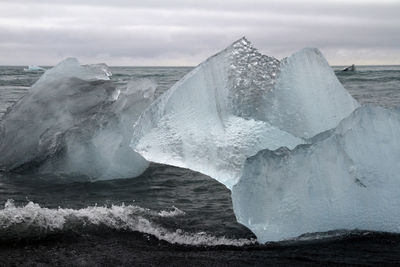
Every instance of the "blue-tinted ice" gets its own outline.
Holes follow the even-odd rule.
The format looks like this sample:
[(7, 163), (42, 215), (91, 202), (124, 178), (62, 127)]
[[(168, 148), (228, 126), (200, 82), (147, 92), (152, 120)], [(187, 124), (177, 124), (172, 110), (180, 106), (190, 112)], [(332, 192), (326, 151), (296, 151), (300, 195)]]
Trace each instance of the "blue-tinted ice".
[(4, 117), (0, 124), (0, 166), (7, 171), (24, 171), (44, 173), (59, 173), (85, 176), (91, 179), (111, 179), (137, 176), (147, 168), (148, 164), (141, 156), (129, 148), (132, 131), (131, 127), (134, 121), (153, 99), (154, 84), (142, 82), (121, 92), (110, 80), (111, 73), (105, 64), (85, 65), (81, 66), (76, 59), (68, 58), (44, 73), (40, 79), (31, 87), (29, 91)]
[(350, 114), (358, 105), (339, 82), (328, 64), (319, 51), (315, 49), (304, 49), (281, 62), (274, 58), (263, 55), (254, 48), (244, 37), (201, 64), (188, 74), (148, 108), (136, 122), (131, 147), (148, 160), (192, 169), (209, 175), (230, 188), (235, 184), (240, 176), (245, 159), (266, 148), (274, 150), (280, 147), (292, 148), (305, 142), (302, 138), (307, 138), (319, 132), (335, 127), (339, 121)]
[(291, 151), (285, 148), (276, 151), (262, 150), (256, 155), (247, 159), (242, 176), (231, 192), (235, 214), (239, 222), (245, 225), (255, 233), (261, 242), (294, 238), (302, 234), (343, 229), (351, 230), (355, 229), (377, 231), (400, 232), (400, 194), (400, 141), (398, 137), (400, 132), (400, 111), (371, 106), (364, 106), (359, 108), (334, 129), (314, 137), (310, 145), (300, 146)]

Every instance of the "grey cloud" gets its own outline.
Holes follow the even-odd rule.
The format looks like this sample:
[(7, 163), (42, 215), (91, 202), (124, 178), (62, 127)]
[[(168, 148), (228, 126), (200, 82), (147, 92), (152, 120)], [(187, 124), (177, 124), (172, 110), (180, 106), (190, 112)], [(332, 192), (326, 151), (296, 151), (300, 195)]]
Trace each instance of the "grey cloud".
[[(233, 41), (245, 35), (266, 53), (280, 57), (286, 56), (305, 46), (319, 47), (323, 52), (327, 51), (329, 59), (336, 63), (341, 60), (339, 55), (345, 55), (344, 51), (370, 51), (371, 56), (376, 55), (375, 62), (398, 63), (400, 52), (400, 20), (398, 13), (400, 5), (394, 2), (381, 4), (373, 3), (344, 2), (292, 1), (198, 1), (194, 2), (180, 1), (90, 1), (42, 1), (4, 0), (0, 8), (0, 64), (52, 64), (66, 56), (78, 56), (93, 62), (105, 55), (114, 64), (129, 62), (136, 65), (145, 64), (196, 64), (207, 56), (218, 51)], [(393, 53), (391, 58), (384, 57), (382, 51)], [(372, 62), (375, 58), (367, 59)]]

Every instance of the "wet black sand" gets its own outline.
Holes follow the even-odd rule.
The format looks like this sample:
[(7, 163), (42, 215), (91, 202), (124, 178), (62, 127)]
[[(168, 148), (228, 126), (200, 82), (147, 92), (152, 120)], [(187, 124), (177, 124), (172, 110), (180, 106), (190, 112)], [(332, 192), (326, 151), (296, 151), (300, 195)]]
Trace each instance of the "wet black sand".
[(155, 239), (154, 237), (134, 232), (98, 232), (85, 235), (73, 233), (50, 236), (43, 240), (26, 240), (14, 243), (0, 243), (0, 266), (7, 266), (272, 266), (400, 266), (400, 235), (381, 233), (353, 233), (335, 239), (318, 241), (306, 241), (291, 243), (273, 243), (265, 245), (255, 245), (239, 247), (228, 246), (206, 247), (175, 245)]

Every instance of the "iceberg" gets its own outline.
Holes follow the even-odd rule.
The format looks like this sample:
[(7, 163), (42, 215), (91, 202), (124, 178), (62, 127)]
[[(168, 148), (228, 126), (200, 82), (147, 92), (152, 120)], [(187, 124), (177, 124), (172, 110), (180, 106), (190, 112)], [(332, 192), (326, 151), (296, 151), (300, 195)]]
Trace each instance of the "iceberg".
[(400, 232), (400, 197), (399, 193), (400, 183), (400, 142), (398, 137), (400, 133), (400, 110), (387, 110), (380, 107), (362, 106), (341, 122), (335, 129), (324, 132), (312, 138), (309, 144), (297, 146), (293, 151), (283, 148), (274, 151), (266, 149), (247, 159), (240, 181), (233, 187), (232, 196), (234, 211), (238, 221), (253, 231), (260, 242), (273, 241), (294, 238), (304, 233), (319, 232), (341, 229), (351, 230), (356, 229), (377, 231)]
[(275, 58), (263, 55), (243, 37), (219, 53), (206, 60), (179, 81), (146, 109), (135, 123), (131, 147), (149, 161), (177, 166), (201, 172), (214, 178), (230, 189), (238, 181), (245, 159), (266, 148), (273, 150), (283, 146), (292, 149), (297, 145), (305, 143), (305, 139), (317, 133), (333, 128), (359, 105), (347, 92), (337, 79), (329, 65), (317, 49), (304, 49), (281, 62)]
[(134, 130), (131, 147), (149, 161), (187, 168), (207, 174), (230, 188), (235, 184), (243, 163), (247, 156), (253, 155), (261, 149), (266, 147), (275, 148), (286, 146), (293, 148), (303, 140), (277, 128), (266, 121), (261, 120), (265, 117), (262, 108), (265, 94), (272, 88), (276, 81), (276, 76), (279, 69), (279, 61), (274, 58), (260, 54), (246, 39), (241, 39), (216, 55), (211, 57), (197, 67), (179, 81), (154, 102), (148, 109), (144, 111), (134, 126)]
[(45, 71), (45, 69), (41, 67), (34, 65), (30, 65), (26, 68), (24, 68), (24, 71), (29, 72), (40, 72)]
[(0, 166), (3, 170), (18, 172), (59, 173), (85, 176), (91, 179), (107, 179), (133, 177), (141, 174), (148, 167), (148, 162), (138, 154), (129, 148), (132, 131), (131, 126), (145, 108), (152, 102), (155, 85), (150, 83), (137, 82), (131, 85), (129, 89), (121, 90), (110, 80), (111, 72), (105, 64), (81, 65), (77, 59), (69, 58), (44, 73), (40, 79), (31, 87), (29, 91), (4, 117), (0, 124)]

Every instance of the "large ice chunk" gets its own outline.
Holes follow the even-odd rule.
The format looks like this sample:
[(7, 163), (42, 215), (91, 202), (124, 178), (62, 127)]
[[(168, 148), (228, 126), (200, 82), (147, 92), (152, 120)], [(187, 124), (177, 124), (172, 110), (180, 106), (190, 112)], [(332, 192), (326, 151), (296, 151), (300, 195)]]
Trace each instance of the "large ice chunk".
[(149, 161), (173, 165), (198, 171), (206, 174), (216, 179), (230, 188), (235, 184), (245, 159), (249, 156), (264, 148), (275, 149), (282, 146), (293, 148), (303, 140), (281, 130), (264, 120), (265, 116), (264, 105), (266, 93), (274, 86), (279, 68), (279, 61), (273, 58), (262, 55), (245, 39), (241, 39), (218, 54), (208, 59), (188, 74), (160, 97), (143, 113), (135, 125), (132, 143), (132, 147)]
[(29, 72), (38, 72), (45, 71), (45, 69), (41, 67), (34, 65), (30, 65), (26, 68), (24, 68), (24, 71)]
[(247, 159), (242, 176), (231, 192), (235, 214), (239, 222), (250, 228), (261, 242), (279, 240), (296, 237), (303, 233), (318, 232), (340, 229), (355, 229), (396, 232), (400, 232), (400, 196), (399, 192), (400, 184), (400, 115), (399, 110), (387, 110), (379, 107), (363, 106), (352, 113), (350, 117), (343, 120), (336, 129), (325, 132), (313, 138), (313, 145), (302, 145), (291, 151), (285, 149), (261, 151), (256, 155)]
[(139, 82), (130, 85), (127, 90), (121, 91), (110, 80), (111, 73), (105, 64), (81, 66), (76, 59), (69, 58), (48, 71), (35, 83), (27, 94), (8, 112), (0, 123), (0, 166), (7, 171), (24, 171), (44, 173), (61, 173), (82, 175), (95, 179), (108, 179), (124, 177), (133, 177), (142, 173), (148, 166), (147, 161), (129, 147), (132, 131), (133, 122), (140, 114), (153, 100), (154, 84)]
[(273, 90), (269, 91), (267, 98), (271, 101), (267, 104), (266, 111), (266, 115), (269, 122), (279, 128), (299, 137), (309, 138), (328, 129), (334, 128), (342, 119), (346, 117), (360, 105), (357, 102), (344, 88), (319, 50), (314, 48), (304, 48), (291, 56), (283, 60), (281, 64), (281, 71), (276, 85)]
[(254, 48), (246, 39), (242, 38), (224, 50), (202, 63), (177, 83), (143, 113), (135, 125), (132, 147), (148, 160), (192, 169), (206, 174), (216, 179), (230, 188), (235, 184), (240, 174), (245, 158), (252, 155), (265, 148), (274, 149), (282, 146), (292, 148), (304, 142), (303, 138), (307, 138), (317, 133), (335, 127), (339, 121), (352, 112), (358, 105), (338, 81), (329, 65), (317, 49), (304, 49), (280, 63), (277, 59), (263, 55)]

